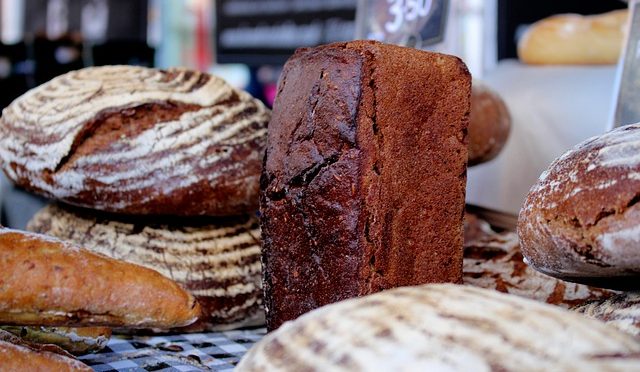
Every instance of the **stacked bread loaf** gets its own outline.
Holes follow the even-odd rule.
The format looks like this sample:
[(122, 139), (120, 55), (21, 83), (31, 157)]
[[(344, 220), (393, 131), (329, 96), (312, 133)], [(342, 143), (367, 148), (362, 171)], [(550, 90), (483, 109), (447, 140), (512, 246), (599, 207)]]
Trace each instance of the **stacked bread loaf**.
[(192, 293), (202, 305), (205, 314), (191, 329), (228, 328), (262, 321), (259, 232), (255, 214), (258, 204), (259, 178), (270, 112), (263, 104), (246, 93), (235, 89), (219, 78), (208, 74), (184, 69), (161, 70), (129, 66), (108, 66), (82, 69), (58, 77), (24, 94), (4, 110), (0, 123), (0, 162), (5, 173), (15, 184), (60, 203), (45, 208), (32, 221), (29, 228), (36, 232), (48, 234), (108, 256), (148, 267), (174, 280)]

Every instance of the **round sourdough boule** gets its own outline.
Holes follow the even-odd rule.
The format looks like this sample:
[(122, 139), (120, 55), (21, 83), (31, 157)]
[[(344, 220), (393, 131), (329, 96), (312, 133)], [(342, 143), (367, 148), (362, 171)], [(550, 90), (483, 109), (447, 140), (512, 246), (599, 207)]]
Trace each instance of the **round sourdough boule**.
[(471, 105), (468, 132), (469, 143), (468, 147), (469, 151), (469, 166), (475, 165), (486, 162), (495, 158), (503, 148), (507, 141), (511, 128), (511, 119), (510, 114), (504, 102), (497, 93), (478, 80), (474, 80), (472, 86)]
[(640, 343), (632, 336), (599, 322), (557, 307), (489, 290), (449, 284), (391, 289), (377, 294), (332, 304), (310, 312), (270, 333), (249, 350), (237, 367), (237, 371), (522, 371), (638, 370), (640, 366)]
[(129, 214), (182, 215), (226, 215), (250, 213), (258, 209), (259, 182), (269, 111), (264, 105), (246, 93), (234, 89), (218, 77), (199, 72), (182, 69), (159, 70), (132, 66), (107, 66), (86, 68), (65, 74), (27, 92), (4, 109), (0, 121), (0, 165), (9, 178), (19, 186), (54, 199), (93, 209)]
[(262, 291), (261, 287), (260, 232), (257, 218), (250, 215), (219, 218), (150, 218), (146, 220), (139, 217), (125, 217), (65, 206), (52, 204), (42, 209), (32, 219), (26, 229), (59, 238), (84, 247), (95, 252), (150, 268), (174, 280), (196, 297), (202, 308), (203, 314), (198, 322), (188, 327), (187, 331), (220, 330), (262, 324), (265, 316), (261, 307)]
[(619, 128), (600, 136), (589, 139), (573, 148), (552, 163), (529, 192), (519, 215), (518, 228), (522, 252), (531, 266), (544, 273), (567, 280), (600, 286), (621, 289), (640, 289), (640, 205), (640, 143), (640, 125), (635, 124)]

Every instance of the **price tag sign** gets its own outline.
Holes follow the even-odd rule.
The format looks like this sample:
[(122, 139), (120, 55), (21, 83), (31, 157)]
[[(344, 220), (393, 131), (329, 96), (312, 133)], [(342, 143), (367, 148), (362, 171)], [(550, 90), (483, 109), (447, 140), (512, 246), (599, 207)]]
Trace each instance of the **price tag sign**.
[(360, 0), (358, 4), (356, 26), (356, 39), (371, 39), (395, 44), (423, 49), (439, 43), (444, 40), (448, 14), (449, 0)]

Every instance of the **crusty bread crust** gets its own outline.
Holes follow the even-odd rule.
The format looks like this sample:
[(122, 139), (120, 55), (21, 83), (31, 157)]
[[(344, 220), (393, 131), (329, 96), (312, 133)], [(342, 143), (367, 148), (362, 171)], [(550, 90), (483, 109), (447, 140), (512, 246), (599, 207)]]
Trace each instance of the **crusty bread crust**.
[(462, 222), (466, 177), (470, 76), (464, 64), (458, 58), (368, 41), (356, 41), (298, 50), (284, 67), (269, 129), (267, 149), (261, 183), (261, 224), (263, 235), (263, 261), (267, 326), (271, 329), (312, 309), (350, 297), (359, 296), (398, 286), (435, 282), (460, 282), (462, 271)]
[(13, 325), (94, 326), (120, 326), (136, 328), (166, 328), (184, 326), (193, 323), (200, 314), (200, 307), (193, 297), (169, 279), (152, 270), (94, 253), (43, 235), (22, 232), (3, 228), (0, 232), (0, 270), (3, 274), (0, 280), (0, 324)]

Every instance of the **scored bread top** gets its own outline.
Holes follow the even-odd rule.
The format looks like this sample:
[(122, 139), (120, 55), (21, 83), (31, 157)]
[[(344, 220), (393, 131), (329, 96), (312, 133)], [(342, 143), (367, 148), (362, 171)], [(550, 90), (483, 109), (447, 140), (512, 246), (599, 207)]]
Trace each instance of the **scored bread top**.
[(130, 66), (89, 67), (62, 75), (24, 94), (5, 109), (0, 120), (0, 158), (4, 170), (10, 178), (19, 185), (53, 198), (97, 209), (134, 214), (225, 215), (251, 211), (257, 207), (258, 180), (269, 112), (264, 105), (246, 93), (234, 89), (221, 79), (208, 74), (184, 69), (161, 70)]
[(359, 298), (344, 301), (314, 310), (270, 333), (251, 348), (238, 365), (236, 371), (509, 371), (553, 371), (602, 370), (613, 371), (636, 370), (640, 367), (640, 344), (631, 336), (605, 324), (553, 306), (490, 290), (450, 284), (437, 284), (417, 287), (402, 287)]

